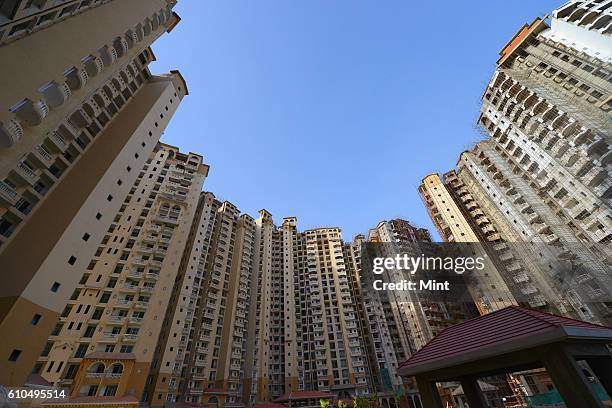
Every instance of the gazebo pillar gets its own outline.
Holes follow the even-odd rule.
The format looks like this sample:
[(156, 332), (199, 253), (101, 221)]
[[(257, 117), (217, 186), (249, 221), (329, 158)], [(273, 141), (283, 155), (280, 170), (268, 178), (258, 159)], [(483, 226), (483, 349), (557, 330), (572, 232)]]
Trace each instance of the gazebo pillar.
[(555, 386), (561, 395), (566, 404), (567, 408), (581, 408), (585, 407), (600, 408), (605, 407), (599, 399), (574, 358), (570, 355), (561, 347), (558, 346), (551, 349), (544, 359), (544, 365)]
[(476, 378), (472, 377), (465, 377), (460, 380), (464, 394), (470, 408), (486, 408), (487, 406), (486, 401), (482, 392), (481, 391)]
[(422, 378), (416, 377), (417, 388), (418, 388), (423, 408), (441, 408), (443, 405), (435, 381), (427, 380)]
[(594, 373), (597, 377), (609, 396), (612, 396), (612, 357), (608, 356), (598, 356), (596, 357), (590, 357), (585, 359)]

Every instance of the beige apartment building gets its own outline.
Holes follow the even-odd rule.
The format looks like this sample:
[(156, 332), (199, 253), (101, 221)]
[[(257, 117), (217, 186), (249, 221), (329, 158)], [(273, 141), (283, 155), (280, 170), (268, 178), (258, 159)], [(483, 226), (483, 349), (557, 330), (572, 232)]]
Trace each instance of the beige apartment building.
[[(502, 239), (496, 234), (485, 237), (479, 234), (480, 229), (472, 227), (461, 206), (462, 202), (453, 198), (450, 191), (437, 174), (432, 174), (424, 178), (419, 188), (419, 192), (434, 224), (443, 240), (447, 242), (458, 243), (496, 242)], [(470, 273), (468, 283), (471, 295), (480, 313), (484, 314), (517, 304), (511, 290), (511, 286), (504, 279), (500, 270), (500, 266), (496, 263), (489, 246), (473, 246), (475, 255), (483, 258), (485, 262), (485, 270)], [(473, 209), (471, 205), (465, 208)], [(488, 232), (487, 227), (483, 227)]]
[(173, 28), (180, 19), (172, 10), (174, 2), (162, 0), (132, 0), (30, 1), (8, 0), (0, 3), (0, 58), (2, 65), (0, 104), (0, 262), (4, 283), (0, 292), (0, 333), (15, 333), (4, 337), (0, 347), (0, 384), (22, 386), (61, 313), (114, 217), (187, 90), (184, 80), (178, 72), (153, 76), (147, 67), (155, 58), (149, 46), (160, 36)]
[(199, 155), (182, 153), (173, 146), (158, 144), (142, 168), (90, 261), (65, 307), (33, 371), (59, 387), (70, 388), (72, 398), (85, 396), (105, 398), (131, 396), (146, 402), (155, 397), (147, 393), (150, 380), (149, 371), (163, 371), (168, 366), (158, 359), (160, 344), (158, 340), (162, 333), (173, 333), (169, 336), (178, 346), (180, 330), (162, 319), (166, 311), (176, 305), (180, 292), (174, 289), (180, 265), (197, 209), (198, 200), (208, 169)]
[(212, 193), (204, 192), (200, 195), (198, 207), (179, 273), (173, 296), (174, 304), (166, 311), (165, 328), (161, 335), (149, 391), (154, 405), (177, 401), (202, 402), (221, 405), (239, 400), (242, 384), (242, 370), (247, 338), (247, 318), (249, 303), (255, 223), (251, 216), (243, 214), (231, 203), (218, 201)]
[(370, 390), (366, 378), (366, 355), (349, 286), (339, 228), (322, 228), (299, 233), (295, 217), (285, 218), (281, 226), (276, 226), (269, 211), (261, 210), (257, 219), (241, 213), (232, 203), (218, 201), (212, 193), (205, 192), (201, 195), (179, 270), (170, 305), (167, 310), (153, 361), (147, 394), (153, 405), (178, 402), (225, 405), (246, 404), (277, 399), (291, 392), (309, 390), (328, 391), (344, 397), (367, 394)]
[(610, 31), (609, 1), (570, 1), (552, 13), (549, 26), (546, 21), (538, 19), (522, 28), (501, 51), (496, 70), (484, 93), (479, 124), (488, 138), (460, 155), (456, 169), (445, 174), (442, 179), (436, 173), (423, 179), (420, 191), (433, 220), (445, 240), (472, 240), (491, 243), (487, 247), (501, 277), (511, 290), (514, 299), (522, 304), (597, 323), (609, 324), (612, 313), (612, 286), (610, 242), (612, 235), (610, 138), (612, 134), (609, 112), (612, 107), (612, 61)]

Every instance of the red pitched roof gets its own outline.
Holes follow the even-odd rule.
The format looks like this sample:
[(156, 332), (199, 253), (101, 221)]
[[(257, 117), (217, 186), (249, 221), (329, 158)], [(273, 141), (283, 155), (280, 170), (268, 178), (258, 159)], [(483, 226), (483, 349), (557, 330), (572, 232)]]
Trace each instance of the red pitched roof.
[(612, 339), (612, 329), (607, 327), (551, 314), (515, 306), (511, 306), (495, 312), (472, 319), (445, 329), (399, 367), (401, 375), (414, 375), (418, 372), (426, 371), (425, 366), (431, 369), (451, 366), (463, 362), (471, 361), (516, 350), (554, 342), (569, 338), (577, 338)]
[(330, 398), (334, 397), (334, 394), (318, 391), (295, 391), (285, 394), (273, 401), (282, 402), (292, 400), (308, 399), (317, 398)]

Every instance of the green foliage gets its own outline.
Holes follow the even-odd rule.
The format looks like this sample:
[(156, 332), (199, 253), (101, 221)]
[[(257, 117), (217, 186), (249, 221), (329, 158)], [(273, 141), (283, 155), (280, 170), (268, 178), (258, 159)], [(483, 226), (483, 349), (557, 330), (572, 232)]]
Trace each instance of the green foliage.
[(369, 407), (369, 402), (367, 398), (363, 397), (355, 397), (353, 401), (353, 408), (365, 408)]
[(323, 408), (331, 408), (331, 401), (328, 399), (320, 399), (320, 407)]

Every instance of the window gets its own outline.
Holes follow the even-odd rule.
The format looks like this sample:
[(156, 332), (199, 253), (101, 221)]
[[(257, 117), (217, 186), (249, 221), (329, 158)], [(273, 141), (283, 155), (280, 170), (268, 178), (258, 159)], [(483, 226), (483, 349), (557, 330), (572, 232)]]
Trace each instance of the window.
[(82, 238), (84, 241), (88, 241), (89, 237), (90, 239), (90, 234), (86, 233), (85, 233)]
[(73, 265), (74, 265), (76, 261), (76, 257), (72, 256), (71, 256), (68, 261), (68, 264)]
[(75, 353), (75, 357), (78, 358), (83, 358), (85, 355), (89, 344), (80, 344), (78, 348)]
[(107, 200), (107, 201), (111, 202), (113, 199), (112, 195), (108, 195)]
[(99, 220), (102, 218), (102, 214), (101, 213), (97, 213), (96, 215), (96, 219)]
[(16, 349), (14, 349), (11, 353), (8, 360), (11, 362), (16, 362), (23, 351)]
[(95, 331), (95, 326), (88, 326), (83, 336), (84, 337), (88, 338), (92, 337)]
[(68, 379), (74, 379), (78, 370), (79, 365), (77, 364), (73, 364), (69, 366), (65, 376), (67, 380)]
[(103, 396), (115, 396), (117, 390), (117, 386), (113, 385), (114, 386), (110, 386), (110, 385), (106, 387), (103, 394), (105, 395)]
[(120, 352), (123, 353), (131, 353), (133, 349), (133, 346), (129, 345), (122, 345), (120, 349)]
[(60, 286), (61, 286), (61, 284), (57, 282), (54, 282), (52, 285), (51, 289), (49, 289), (53, 292), (57, 292), (58, 291)]
[(39, 314), (34, 314), (33, 319), (32, 317), (31, 324), (33, 325), (37, 325), (41, 319), (43, 317)]

